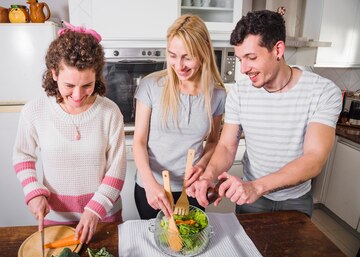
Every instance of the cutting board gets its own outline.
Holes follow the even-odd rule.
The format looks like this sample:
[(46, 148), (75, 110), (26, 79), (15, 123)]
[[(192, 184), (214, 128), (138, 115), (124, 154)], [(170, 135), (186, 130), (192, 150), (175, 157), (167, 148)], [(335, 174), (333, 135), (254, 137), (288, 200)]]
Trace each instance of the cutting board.
[[(22, 244), (19, 249), (18, 253), (18, 257), (37, 257), (41, 256), (41, 232), (35, 232), (26, 239)], [(75, 232), (75, 229), (71, 227), (62, 225), (47, 227), (44, 229), (45, 241), (44, 243), (46, 244), (64, 237), (69, 236)], [(50, 249), (45, 249), (45, 256), (50, 257), (53, 255), (59, 255), (64, 248)], [(74, 252), (78, 252), (81, 248), (81, 244), (78, 245), (66, 246)]]

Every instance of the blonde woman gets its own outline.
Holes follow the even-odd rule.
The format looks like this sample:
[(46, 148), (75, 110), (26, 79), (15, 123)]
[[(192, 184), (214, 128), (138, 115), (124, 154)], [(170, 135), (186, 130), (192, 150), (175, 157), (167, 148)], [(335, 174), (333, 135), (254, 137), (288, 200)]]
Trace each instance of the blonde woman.
[[(217, 69), (212, 45), (208, 31), (204, 23), (197, 15), (183, 15), (177, 19), (169, 29), (167, 35), (167, 69), (162, 71), (151, 74), (141, 81), (135, 96), (136, 101), (135, 129), (133, 147), (135, 161), (137, 169), (135, 192), (135, 200), (139, 214), (142, 219), (154, 218), (160, 209), (168, 216), (172, 213), (162, 185), (162, 171), (166, 169), (170, 172), (171, 180), (171, 186), (175, 202), (181, 194), (186, 162), (187, 152), (189, 148), (195, 149), (195, 156), (193, 166), (189, 171), (186, 186), (191, 185), (203, 172), (218, 142), (220, 126), (224, 109), (226, 94), (223, 83)], [(194, 198), (189, 198), (190, 204), (202, 208)]]

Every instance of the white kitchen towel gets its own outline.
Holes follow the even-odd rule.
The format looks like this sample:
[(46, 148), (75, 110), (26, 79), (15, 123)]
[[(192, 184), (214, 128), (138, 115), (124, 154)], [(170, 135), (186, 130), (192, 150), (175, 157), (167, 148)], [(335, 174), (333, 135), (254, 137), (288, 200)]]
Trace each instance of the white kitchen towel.
[[(203, 253), (196, 256), (203, 257), (217, 257), (221, 256), (234, 257), (260, 257), (262, 256), (239, 222), (234, 213), (207, 213), (210, 225), (213, 226), (214, 231), (214, 235), (210, 240), (209, 244)], [(154, 238), (154, 233), (149, 231), (149, 227), (152, 221), (150, 220), (129, 220), (118, 226), (119, 244), (119, 257), (147, 257), (161, 257), (166, 256), (156, 245)]]

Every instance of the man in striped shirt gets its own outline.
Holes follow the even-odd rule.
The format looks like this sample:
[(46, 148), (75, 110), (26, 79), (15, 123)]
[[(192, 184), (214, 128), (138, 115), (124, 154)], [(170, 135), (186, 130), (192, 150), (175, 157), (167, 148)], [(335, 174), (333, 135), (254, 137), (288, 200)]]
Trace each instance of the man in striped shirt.
[[(279, 13), (265, 10), (250, 12), (239, 21), (231, 36), (230, 44), (234, 45), (236, 57), (241, 61), (241, 72), (248, 76), (231, 87), (226, 100), (225, 122), (218, 145), (204, 173), (197, 182), (187, 189), (187, 193), (196, 198), (201, 205), (207, 206), (206, 192), (209, 187), (213, 187), (215, 179), (228, 178), (219, 188), (219, 195), (227, 197), (237, 204), (235, 212), (264, 212), (280, 210), (297, 210), (312, 216), (313, 204), (311, 192), (311, 179), (317, 176), (328, 157), (334, 142), (336, 124), (342, 105), (340, 89), (331, 81), (313, 73), (289, 66), (284, 59), (286, 31), (284, 19)], [(244, 178), (232, 176), (225, 172), (231, 167), (236, 153), (241, 132), (245, 134), (246, 150), (243, 158)], [(216, 206), (220, 201), (220, 196), (215, 203)]]

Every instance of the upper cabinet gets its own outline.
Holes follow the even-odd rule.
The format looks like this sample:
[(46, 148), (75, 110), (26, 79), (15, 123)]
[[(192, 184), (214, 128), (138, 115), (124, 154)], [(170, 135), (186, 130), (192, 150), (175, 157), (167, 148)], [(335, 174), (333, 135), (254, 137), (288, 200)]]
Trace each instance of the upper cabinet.
[(331, 41), (333, 45), (329, 48), (319, 48), (318, 50), (315, 67), (360, 67), (360, 0), (354, 0), (341, 1), (335, 0), (322, 0), (322, 16), (320, 12), (319, 15), (321, 18), (320, 40)]
[(183, 14), (190, 13), (200, 16), (205, 22), (213, 40), (220, 40), (229, 41), (231, 32), (242, 15), (251, 9), (251, 0), (152, 0), (154, 1), (144, 0), (129, 1), (121, 0), (69, 0), (69, 10), (70, 22), (75, 25), (82, 25), (97, 30), (102, 36), (106, 44), (113, 42), (130, 41), (136, 41), (138, 42), (146, 40), (146, 44), (161, 40), (165, 42), (167, 30), (176, 19), (178, 17)]
[(97, 0), (69, 0), (69, 8), (70, 22), (76, 25), (82, 25), (97, 30), (101, 35), (105, 41), (134, 40), (165, 40), (167, 29), (179, 15), (179, 0), (156, 0), (152, 1), (146, 0), (127, 1), (123, 0), (107, 0), (103, 1)]
[(154, 1), (144, 0), (128, 1), (120, 0), (107, 0), (105, 1), (93, 0), (93, 25), (107, 40), (128, 39), (165, 39), (168, 27), (171, 25), (178, 16), (178, 12), (177, 8), (178, 4), (178, 0), (158, 0)]
[(181, 0), (180, 13), (182, 15), (188, 13), (196, 14), (204, 20), (210, 33), (213, 40), (224, 40), (228, 41), (230, 39), (230, 35), (232, 31), (241, 17), (251, 10), (251, 5), (252, 1), (248, 0)]

